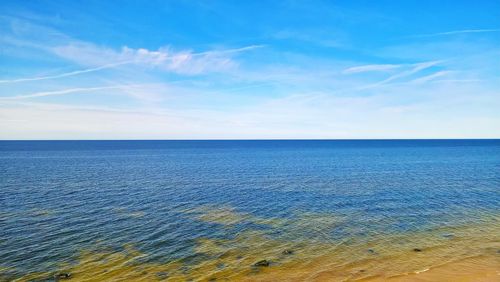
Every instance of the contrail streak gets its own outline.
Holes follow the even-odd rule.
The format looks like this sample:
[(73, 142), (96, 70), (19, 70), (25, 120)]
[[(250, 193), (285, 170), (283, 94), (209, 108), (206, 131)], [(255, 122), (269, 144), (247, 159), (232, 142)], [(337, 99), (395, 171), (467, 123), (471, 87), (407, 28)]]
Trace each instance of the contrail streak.
[(94, 91), (112, 89), (125, 89), (129, 87), (139, 86), (137, 85), (139, 84), (133, 84), (131, 85), (121, 85), (109, 86), (95, 87), (79, 88), (75, 88), (53, 91), (49, 91), (33, 93), (33, 94), (22, 95), (7, 97), (0, 97), (0, 100), (16, 100), (34, 98), (50, 96), (55, 96), (68, 94), (78, 92)]
[(417, 38), (434, 37), (439, 36), (454, 35), (459, 34), (478, 33), (479, 33), (500, 32), (500, 29), (469, 29), (467, 30), (459, 30), (430, 34), (422, 34), (418, 35), (408, 36), (408, 38)]
[(85, 73), (93, 72), (105, 69), (112, 68), (122, 65), (131, 63), (134, 61), (126, 61), (124, 62), (116, 63), (103, 65), (98, 67), (80, 70), (70, 72), (56, 75), (26, 78), (22, 78), (9, 80), (0, 80), (0, 84), (9, 83), (13, 83), (31, 81), (36, 81), (66, 77), (73, 76)]

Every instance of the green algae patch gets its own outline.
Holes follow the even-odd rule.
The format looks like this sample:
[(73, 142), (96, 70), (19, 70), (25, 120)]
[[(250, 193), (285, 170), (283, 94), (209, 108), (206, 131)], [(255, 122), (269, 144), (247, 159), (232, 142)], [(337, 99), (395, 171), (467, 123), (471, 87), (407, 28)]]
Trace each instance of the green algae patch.
[(30, 215), (34, 217), (47, 217), (52, 216), (56, 213), (55, 212), (54, 210), (46, 209), (33, 209), (28, 212), (29, 214)]
[(113, 211), (118, 214), (125, 217), (136, 218), (140, 218), (145, 216), (146, 214), (145, 212), (141, 211), (131, 211), (126, 208), (118, 207), (117, 208), (113, 208)]
[(188, 209), (181, 211), (189, 217), (193, 219), (203, 221), (203, 222), (214, 223), (222, 225), (229, 226), (245, 222), (249, 222), (252, 218), (251, 214), (236, 211), (234, 208), (227, 206), (221, 206), (217, 207), (212, 205), (205, 205), (192, 209)]

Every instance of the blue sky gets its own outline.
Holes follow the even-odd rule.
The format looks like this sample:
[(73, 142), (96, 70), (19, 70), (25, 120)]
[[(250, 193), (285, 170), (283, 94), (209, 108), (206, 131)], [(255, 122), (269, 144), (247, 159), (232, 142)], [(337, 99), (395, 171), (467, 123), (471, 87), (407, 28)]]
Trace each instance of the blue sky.
[(4, 1), (0, 5), (0, 139), (196, 139), (327, 138), (500, 138), (500, 1), (165, 1)]

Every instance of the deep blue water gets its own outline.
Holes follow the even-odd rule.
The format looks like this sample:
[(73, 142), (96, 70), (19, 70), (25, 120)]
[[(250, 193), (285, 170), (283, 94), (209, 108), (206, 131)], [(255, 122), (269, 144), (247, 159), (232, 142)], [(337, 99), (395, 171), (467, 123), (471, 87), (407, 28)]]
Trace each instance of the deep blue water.
[[(333, 213), (350, 219), (329, 232), (331, 239), (385, 232), (411, 232), (435, 226), (459, 224), (477, 220), (481, 214), (500, 214), (500, 140), (391, 140), (295, 141), (277, 140), (273, 141), (0, 141), (0, 266), (15, 267), (19, 273), (50, 269), (60, 262), (74, 259), (77, 251), (100, 244), (114, 249), (130, 243), (150, 255), (149, 260), (164, 260), (189, 257), (197, 238), (229, 237), (235, 235), (215, 223), (200, 221), (187, 216), (185, 211), (206, 205), (225, 206), (263, 218), (291, 218), (299, 212)], [(238, 231), (257, 227), (250, 224), (238, 226)]]

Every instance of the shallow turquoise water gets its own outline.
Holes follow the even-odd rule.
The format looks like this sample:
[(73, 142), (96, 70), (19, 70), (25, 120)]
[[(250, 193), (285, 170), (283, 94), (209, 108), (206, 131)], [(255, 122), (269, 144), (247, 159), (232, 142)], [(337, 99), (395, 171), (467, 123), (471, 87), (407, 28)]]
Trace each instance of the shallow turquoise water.
[[(305, 238), (322, 242), (341, 240), (348, 238), (369, 238), (373, 235), (409, 233), (440, 227), (474, 223), (486, 216), (500, 214), (500, 140), (396, 140), (390, 141), (0, 141), (0, 267), (9, 267), (9, 277), (17, 277), (30, 272), (55, 270), (62, 263), (77, 260), (79, 250), (98, 248), (120, 251), (125, 244), (132, 244), (140, 251), (148, 254), (144, 261), (168, 262), (175, 259), (194, 260), (193, 253), (198, 238), (231, 238), (247, 230), (263, 230), (268, 236), (290, 240)], [(259, 224), (253, 221), (241, 221), (229, 230), (219, 223), (191, 216), (201, 208), (216, 210), (221, 207), (265, 219), (284, 219), (291, 223), (302, 214), (330, 214), (343, 219), (334, 226), (314, 229), (304, 225), (283, 225), (278, 228)]]

